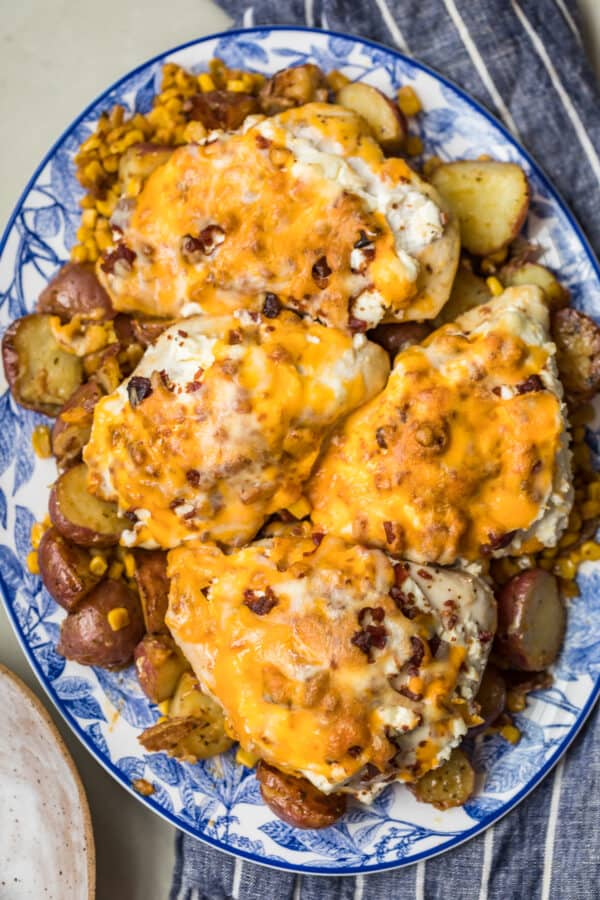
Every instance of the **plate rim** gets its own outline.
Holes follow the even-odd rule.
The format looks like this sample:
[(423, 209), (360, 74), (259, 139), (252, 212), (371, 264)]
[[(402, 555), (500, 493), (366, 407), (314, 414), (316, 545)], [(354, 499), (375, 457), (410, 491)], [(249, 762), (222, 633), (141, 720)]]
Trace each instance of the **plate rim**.
[[(90, 754), (125, 790), (174, 827), (201, 842), (231, 856), (281, 871), (324, 876), (354, 876), (401, 869), (443, 854), (480, 835), (507, 815), (532, 792), (559, 762), (581, 731), (600, 696), (600, 675), (595, 681), (586, 702), (566, 735), (548, 759), (527, 784), (510, 799), (505, 806), (476, 822), (473, 827), (451, 838), (441, 846), (421, 851), (404, 860), (378, 863), (372, 866), (351, 866), (337, 869), (275, 861), (257, 856), (240, 848), (235, 848), (205, 834), (200, 835), (168, 811), (154, 803), (151, 796), (145, 797), (136, 792), (125, 776), (97, 747), (62, 703), (50, 684), (20, 631), (16, 616), (1, 584), (0, 597), (18, 642), (42, 688), (69, 727)], [(63, 142), (102, 99), (139, 72), (169, 56), (191, 47), (216, 40), (257, 33), (260, 42), (262, 32), (293, 32), (340, 38), (365, 46), (382, 50), (420, 70), (452, 90), (470, 107), (498, 129), (504, 138), (527, 162), (544, 188), (554, 199), (582, 245), (600, 287), (600, 264), (590, 243), (577, 218), (538, 162), (511, 133), (503, 122), (457, 84), (430, 66), (401, 51), (370, 39), (334, 30), (292, 25), (262, 25), (224, 30), (193, 39), (167, 49), (143, 61), (113, 81), (90, 101), (85, 107), (63, 130), (47, 151), (22, 190), (12, 210), (0, 239), (0, 255), (3, 253), (18, 213), (40, 174)]]

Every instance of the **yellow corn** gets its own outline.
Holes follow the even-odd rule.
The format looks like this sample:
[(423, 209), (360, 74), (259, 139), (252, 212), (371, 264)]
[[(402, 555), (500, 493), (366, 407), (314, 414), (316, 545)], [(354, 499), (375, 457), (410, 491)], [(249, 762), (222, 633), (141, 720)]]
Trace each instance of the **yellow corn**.
[(590, 404), (586, 404), (575, 411), (570, 417), (571, 423), (573, 426), (589, 424), (594, 418), (594, 407)]
[(135, 559), (132, 553), (125, 553), (123, 557), (123, 562), (126, 576), (130, 579), (134, 577), (136, 569)]
[(409, 117), (417, 114), (422, 111), (422, 106), (419, 97), (410, 85), (404, 85), (397, 91), (397, 102), (400, 109), (404, 115)]
[(581, 514), (584, 520), (591, 519), (599, 515), (600, 513), (600, 502), (594, 500), (590, 500), (585, 502), (581, 506)]
[(40, 458), (49, 458), (52, 454), (49, 428), (45, 425), (40, 425), (35, 427), (32, 433), (32, 446), (35, 454)]
[(97, 211), (91, 208), (89, 209), (85, 209), (81, 217), (81, 223), (82, 227), (89, 229), (94, 229), (96, 224), (97, 216)]
[(81, 263), (87, 261), (87, 254), (85, 248), (79, 245), (74, 245), (71, 249), (70, 254), (70, 258), (72, 262)]
[(589, 485), (588, 490), (588, 495), (592, 500), (600, 502), (600, 481), (594, 481)]
[(231, 79), (226, 82), (226, 90), (233, 92), (247, 92), (247, 87), (242, 79)]
[(42, 537), (46, 530), (43, 523), (35, 522), (32, 526), (30, 534), (32, 549), (37, 550), (40, 544)]
[(93, 237), (89, 237), (84, 243), (85, 248), (87, 257), (89, 261), (94, 262), (98, 259), (99, 254), (97, 245)]
[(125, 607), (118, 607), (111, 609), (107, 615), (107, 619), (111, 630), (118, 631), (126, 627), (130, 623), (129, 613)]
[(302, 497), (299, 500), (287, 507), (288, 511), (297, 519), (301, 519), (309, 515), (311, 511), (311, 507), (306, 498)]
[(103, 167), (97, 160), (93, 160), (84, 168), (83, 173), (84, 177), (90, 182), (94, 183), (98, 180), (103, 178), (105, 174)]
[(138, 177), (133, 177), (128, 180), (125, 189), (125, 193), (128, 198), (134, 198), (140, 193), (142, 186), (142, 180)]
[(111, 235), (107, 233), (100, 232), (96, 232), (95, 237), (96, 244), (100, 252), (103, 253), (111, 247), (113, 243)]
[(502, 294), (504, 290), (503, 286), (499, 279), (495, 276), (491, 276), (486, 279), (486, 283), (491, 292), (493, 296), (498, 296)]
[(561, 592), (564, 597), (571, 598), (579, 596), (579, 589), (577, 583), (574, 581), (567, 582), (561, 582), (560, 588)]
[(36, 575), (40, 572), (38, 560), (38, 556), (36, 550), (32, 550), (27, 556), (26, 561), (27, 567), (30, 573)]
[(565, 557), (561, 557), (554, 561), (553, 572), (557, 575), (566, 580), (571, 580), (575, 578), (577, 567), (575, 563), (571, 558)]
[(408, 135), (404, 145), (406, 154), (411, 157), (420, 155), (423, 151), (423, 143), (420, 137), (416, 135)]
[(98, 555), (94, 555), (90, 561), (89, 565), (89, 569), (91, 573), (98, 576), (102, 576), (106, 571), (108, 567), (106, 560), (102, 556)]
[(168, 716), (170, 702), (169, 698), (157, 704), (157, 707), (160, 712), (162, 716)]
[(236, 754), (236, 764), (244, 766), (247, 768), (253, 768), (258, 761), (259, 757), (245, 750), (241, 747), (238, 747)]
[(110, 566), (108, 570), (108, 577), (113, 580), (117, 580), (121, 578), (124, 568), (123, 564), (117, 561), (113, 561)]
[(526, 699), (523, 693), (516, 691), (510, 691), (507, 693), (506, 706), (509, 712), (514, 713), (520, 712), (524, 710), (526, 706)]
[(210, 74), (206, 73), (200, 73), (197, 78), (198, 83), (200, 88), (203, 92), (207, 92), (215, 90), (215, 84)]
[(600, 560), (600, 545), (592, 541), (585, 541), (579, 549), (579, 554), (582, 559), (588, 561), (595, 561)]
[(569, 531), (564, 534), (560, 540), (558, 545), (560, 549), (565, 549), (571, 546), (576, 543), (579, 537), (577, 533), (573, 533)]
[(206, 135), (206, 130), (201, 122), (192, 121), (185, 126), (183, 134), (186, 143), (194, 143), (203, 139)]
[(99, 213), (107, 218), (111, 216), (114, 210), (116, 203), (112, 199), (108, 198), (105, 200), (98, 200), (96, 206)]
[(343, 73), (338, 70), (333, 70), (326, 75), (326, 82), (328, 86), (332, 91), (336, 92), (346, 85), (350, 83), (350, 79)]
[(518, 728), (513, 725), (504, 725), (500, 730), (500, 735), (511, 744), (515, 744), (518, 743), (521, 737), (521, 733)]

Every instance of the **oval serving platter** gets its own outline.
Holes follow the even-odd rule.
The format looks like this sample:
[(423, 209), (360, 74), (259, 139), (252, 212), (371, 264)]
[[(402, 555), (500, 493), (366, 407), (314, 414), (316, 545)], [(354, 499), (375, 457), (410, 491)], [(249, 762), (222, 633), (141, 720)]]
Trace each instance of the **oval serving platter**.
[[(473, 760), (479, 777), (477, 795), (463, 808), (440, 812), (417, 802), (404, 786), (389, 787), (371, 807), (354, 806), (336, 826), (320, 832), (296, 830), (274, 817), (262, 802), (253, 772), (235, 764), (233, 752), (195, 765), (183, 764), (162, 754), (145, 754), (136, 735), (159, 716), (139, 688), (133, 669), (117, 673), (82, 667), (55, 654), (62, 612), (25, 565), (32, 523), (45, 517), (48, 487), (54, 478), (54, 462), (36, 459), (31, 448), (31, 431), (44, 418), (14, 405), (3, 378), (0, 384), (0, 591), (17, 635), (36, 674), (62, 715), (96, 759), (129, 791), (134, 780), (142, 777), (154, 784), (154, 794), (138, 799), (176, 826), (211, 845), (253, 861), (288, 870), (325, 874), (363, 873), (406, 865), (443, 852), (479, 833), (509, 811), (535, 787), (564, 753), (590, 712), (600, 690), (600, 565), (586, 562), (579, 571), (580, 597), (571, 602), (567, 636), (552, 688), (534, 693), (525, 712), (515, 716), (523, 737), (515, 747), (496, 735), (476, 743)], [(79, 144), (89, 135), (100, 113), (118, 101), (131, 111), (147, 111), (159, 84), (162, 63), (170, 60), (198, 72), (216, 55), (229, 65), (270, 74), (286, 66), (309, 61), (368, 82), (391, 94), (400, 84), (413, 84), (425, 109), (417, 124), (427, 154), (449, 159), (487, 155), (522, 165), (532, 186), (532, 203), (524, 234), (544, 247), (543, 262), (559, 271), (577, 307), (600, 318), (600, 269), (579, 227), (536, 164), (495, 119), (451, 83), (419, 63), (374, 43), (330, 32), (281, 27), (231, 31), (187, 44), (149, 61), (113, 85), (78, 118), (50, 150), (21, 196), (0, 245), (0, 327), (33, 309), (38, 293), (68, 255), (78, 228), (80, 190), (74, 174), (73, 156)], [(596, 456), (600, 448), (600, 419), (590, 426), (588, 440)]]

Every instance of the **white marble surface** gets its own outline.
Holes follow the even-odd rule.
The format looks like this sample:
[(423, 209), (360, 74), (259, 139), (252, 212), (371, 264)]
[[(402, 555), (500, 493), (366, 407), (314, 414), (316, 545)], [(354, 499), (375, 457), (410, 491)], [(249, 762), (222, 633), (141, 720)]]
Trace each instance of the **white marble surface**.
[[(128, 70), (166, 48), (227, 27), (230, 20), (208, 0), (147, 0), (144, 4), (126, 0), (104, 0), (100, 3), (71, 0), (23, 0), (18, 4), (3, 3), (0, 37), (0, 118), (4, 139), (0, 144), (0, 232), (29, 177), (52, 142), (91, 99)], [(71, 734), (52, 707), (46, 703), (76, 761), (89, 798), (97, 848), (98, 900), (162, 900), (168, 896), (173, 860), (174, 828), (150, 813), (111, 779)], [(0, 661), (18, 674), (45, 700), (14, 636), (4, 612), (0, 606)], [(585, 41), (600, 74), (600, 0), (579, 0), (585, 23)]]

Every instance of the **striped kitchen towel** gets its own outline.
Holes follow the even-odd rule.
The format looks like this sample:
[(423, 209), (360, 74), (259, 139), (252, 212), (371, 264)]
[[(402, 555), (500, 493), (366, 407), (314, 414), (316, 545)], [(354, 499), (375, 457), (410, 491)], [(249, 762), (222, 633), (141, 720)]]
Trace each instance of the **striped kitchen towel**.
[[(583, 50), (577, 8), (568, 0), (305, 0), (254, 0), (252, 5), (233, 0), (217, 0), (239, 25), (302, 24), (360, 35), (393, 46), (416, 57), (456, 82), (490, 109), (534, 155), (578, 217), (598, 254), (600, 250), (600, 103), (599, 87)], [(582, 734), (551, 775), (511, 813), (479, 837), (439, 857), (393, 872), (353, 877), (298, 876), (254, 865), (212, 850), (192, 838), (179, 834), (171, 900), (432, 900), (596, 900), (600, 895), (600, 713), (596, 711)]]

